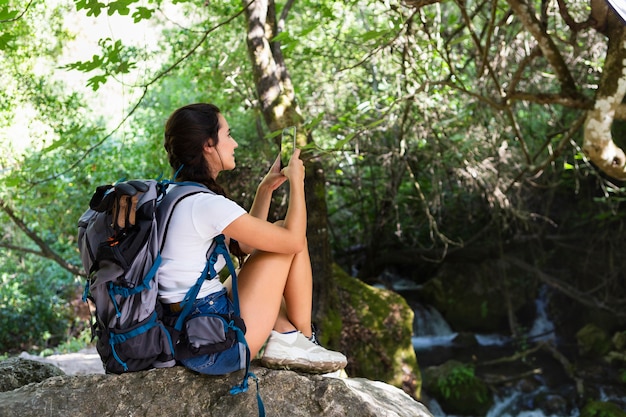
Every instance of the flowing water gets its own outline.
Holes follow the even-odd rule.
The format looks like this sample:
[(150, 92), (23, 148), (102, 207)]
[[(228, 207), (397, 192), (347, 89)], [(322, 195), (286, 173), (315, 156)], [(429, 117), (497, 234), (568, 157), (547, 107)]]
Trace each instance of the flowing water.
[[(560, 364), (554, 365), (555, 359), (545, 354), (544, 363), (537, 365), (537, 374), (529, 378), (531, 384), (519, 382), (503, 385), (494, 396), (494, 404), (485, 417), (577, 417), (581, 414), (577, 404), (577, 395), (574, 383), (564, 374)], [(477, 346), (471, 348), (472, 354), (468, 355), (466, 347), (457, 345), (458, 333), (454, 332), (438, 311), (431, 306), (410, 302), (415, 312), (413, 344), (420, 366), (424, 367), (441, 364), (450, 359), (457, 359), (464, 361), (480, 352), (481, 357), (493, 358), (513, 355), (516, 350), (510, 337), (497, 334), (473, 334)], [(534, 342), (540, 341), (557, 344), (554, 325), (547, 313), (548, 290), (543, 287), (536, 302), (536, 318), (527, 335), (528, 339)], [(452, 417), (444, 412), (435, 400), (431, 400), (426, 404), (434, 417)], [(623, 393), (617, 397), (604, 394), (602, 400), (615, 400), (626, 405), (626, 398)], [(514, 375), (517, 370), (501, 367), (503, 372), (510, 372)], [(547, 363), (552, 361), (552, 367)]]

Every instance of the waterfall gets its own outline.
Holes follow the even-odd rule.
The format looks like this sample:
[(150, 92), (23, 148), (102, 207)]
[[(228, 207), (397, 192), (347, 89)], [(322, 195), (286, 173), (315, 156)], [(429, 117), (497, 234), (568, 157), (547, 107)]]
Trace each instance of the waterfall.
[(456, 335), (442, 316), (433, 306), (417, 304), (414, 309), (413, 335), (412, 340), (414, 349), (422, 350), (437, 346), (446, 346), (451, 345), (452, 341)]
[(537, 341), (546, 341), (556, 343), (556, 337), (554, 323), (549, 319), (547, 310), (548, 300), (548, 289), (545, 285), (540, 288), (539, 295), (535, 301), (536, 313), (535, 320), (531, 329), (528, 334), (529, 337)]

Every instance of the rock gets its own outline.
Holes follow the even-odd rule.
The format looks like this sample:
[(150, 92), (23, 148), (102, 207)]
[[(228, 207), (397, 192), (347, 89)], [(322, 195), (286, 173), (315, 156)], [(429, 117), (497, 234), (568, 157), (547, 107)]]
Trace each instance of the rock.
[(493, 398), (487, 385), (475, 376), (473, 367), (454, 360), (450, 360), (441, 365), (426, 368), (423, 372), (424, 389), (438, 401), (443, 411), (449, 414), (473, 416), (485, 416), (493, 404)]
[(610, 351), (612, 344), (611, 340), (606, 332), (598, 326), (594, 324), (587, 324), (576, 333), (576, 337), (579, 351), (581, 355), (588, 356), (602, 356), (606, 354)]
[(53, 365), (25, 359), (21, 358), (11, 358), (0, 362), (0, 392), (10, 391), (25, 385), (36, 382), (40, 382), (54, 376), (58, 376), (65, 375), (63, 371)]
[[(182, 367), (176, 367), (119, 375), (69, 375), (55, 376), (39, 383), (27, 385), (12, 391), (0, 393), (0, 417), (78, 416), (106, 416), (119, 415), (139, 417), (180, 416), (233, 417), (258, 415), (256, 396), (256, 386), (251, 379), (249, 392), (233, 395), (229, 393), (231, 387), (241, 382), (242, 372), (221, 376), (209, 376), (196, 374)], [(259, 389), (268, 417), (296, 417), (300, 416), (331, 417), (350, 416), (371, 417), (432, 417), (431, 413), (421, 404), (399, 389), (385, 383), (359, 378), (340, 378), (266, 369), (255, 365), (251, 369), (259, 379)]]
[(414, 314), (404, 298), (395, 292), (370, 286), (348, 275), (335, 265), (334, 274), (338, 287), (339, 301), (337, 305), (341, 322), (341, 341), (340, 346), (321, 344), (344, 352), (348, 358), (348, 365), (346, 369), (349, 375), (363, 377), (372, 380), (380, 380), (402, 389), (414, 398), (419, 399), (421, 394), (421, 376), (411, 338), (413, 330), (413, 320)]
[(105, 374), (101, 359), (97, 352), (95, 347), (89, 347), (78, 352), (63, 354), (57, 354), (43, 357), (29, 354), (26, 352), (22, 352), (19, 357), (45, 363), (49, 363), (61, 369), (66, 375), (93, 374)]

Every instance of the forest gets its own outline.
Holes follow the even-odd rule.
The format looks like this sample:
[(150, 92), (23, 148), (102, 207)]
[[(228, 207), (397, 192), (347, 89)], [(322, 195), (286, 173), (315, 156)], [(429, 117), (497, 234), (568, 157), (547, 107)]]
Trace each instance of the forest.
[[(0, 354), (10, 355), (25, 351), (41, 354), (79, 349), (90, 343), (89, 318), (81, 299), (85, 281), (77, 246), (77, 222), (97, 186), (128, 178), (169, 178), (171, 174), (163, 147), (163, 126), (171, 111), (190, 102), (212, 102), (226, 115), (237, 143), (237, 169), (219, 177), (232, 199), (249, 209), (257, 185), (278, 154), (280, 130), (295, 125), (307, 172), (308, 239), (314, 271), (314, 318), (322, 323), (336, 303), (336, 267), (366, 284), (399, 292), (412, 308), (417, 304), (435, 307), (455, 334), (501, 333), (512, 341), (507, 357), (538, 351), (527, 332), (536, 318), (535, 301), (547, 290), (547, 308), (559, 343), (543, 348), (572, 383), (592, 379), (588, 362), (603, 369), (597, 378), (612, 381), (620, 407), (626, 406), (626, 259), (622, 252), (626, 237), (622, 206), (626, 200), (626, 106), (626, 28), (621, 3), (603, 0), (223, 0), (28, 0), (0, 0), (0, 257)], [(578, 392), (578, 400), (566, 400), (565, 415), (576, 415), (594, 395)], [(286, 211), (286, 192), (276, 192), (270, 217), (280, 219)], [(427, 384), (426, 363), (417, 352), (417, 372)], [(473, 410), (443, 410), (462, 415), (479, 415)]]

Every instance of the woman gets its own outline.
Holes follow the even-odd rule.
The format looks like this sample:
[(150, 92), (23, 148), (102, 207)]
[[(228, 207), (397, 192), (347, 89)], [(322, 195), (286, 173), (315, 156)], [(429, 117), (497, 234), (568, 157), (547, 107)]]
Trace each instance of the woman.
[[(183, 199), (174, 210), (168, 229), (168, 237), (162, 252), (162, 262), (159, 272), (159, 296), (169, 314), (175, 314), (177, 305), (198, 278), (206, 263), (206, 254), (216, 235), (223, 234), (243, 252), (251, 254), (238, 272), (238, 290), (241, 314), (247, 329), (245, 337), (253, 359), (267, 341), (261, 361), (266, 366), (287, 368), (319, 373), (331, 372), (345, 367), (346, 359), (343, 354), (325, 349), (316, 343), (311, 324), (312, 292), (312, 274), (306, 239), (306, 209), (304, 191), (304, 167), (297, 149), (286, 167), (281, 170), (278, 157), (261, 182), (249, 213), (228, 198), (216, 180), (221, 171), (234, 169), (237, 143), (231, 136), (228, 123), (217, 107), (211, 104), (197, 103), (180, 108), (171, 115), (165, 126), (165, 147), (173, 171), (178, 173), (177, 180), (199, 182), (217, 194), (201, 193)], [(235, 347), (227, 351), (181, 361), (189, 368), (203, 373), (220, 374), (245, 368), (244, 355)], [(224, 285), (217, 279), (204, 281), (194, 307), (224, 314), (229, 307), (230, 278)], [(272, 192), (289, 180), (289, 205), (284, 222), (274, 224), (267, 221)]]

